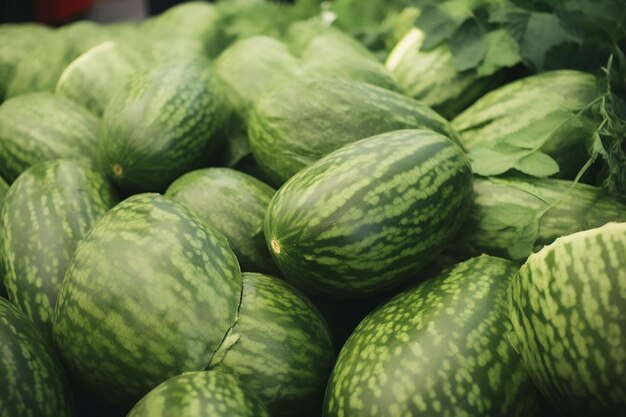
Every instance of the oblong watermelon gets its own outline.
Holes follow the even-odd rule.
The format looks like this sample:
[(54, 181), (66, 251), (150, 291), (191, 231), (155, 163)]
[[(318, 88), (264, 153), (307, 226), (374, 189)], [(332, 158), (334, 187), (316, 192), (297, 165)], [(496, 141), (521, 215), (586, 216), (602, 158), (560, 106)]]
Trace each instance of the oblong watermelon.
[(21, 174), (11, 187), (0, 215), (0, 233), (3, 237), (0, 248), (0, 256), (3, 260), (2, 269), (9, 298), (17, 306), (38, 326), (45, 336), (51, 337), (52, 327), (52, 317), (57, 297), (65, 271), (77, 245), (101, 216), (117, 203), (118, 199), (111, 186), (103, 175), (75, 161), (55, 160), (36, 164)]
[(49, 93), (31, 93), (9, 99), (0, 106), (0, 175), (12, 183), (24, 170), (38, 162), (61, 158), (82, 160), (87, 163), (95, 163), (97, 159), (97, 145), (98, 119), (83, 107), (65, 98), (55, 96)]
[(183, 372), (204, 369), (235, 319), (241, 295), (241, 273), (235, 256), (220, 233), (208, 227), (185, 207), (157, 194), (141, 194), (129, 198), (116, 206), (100, 219), (85, 238), (79, 244), (67, 270), (59, 295), (54, 317), (54, 338), (59, 352), (73, 377), (92, 394), (115, 405), (130, 407), (151, 389), (168, 378)]
[(507, 288), (517, 268), (512, 262), (497, 258), (482, 256), (458, 264), (440, 275), (401, 293), (366, 317), (359, 325), (342, 349), (330, 379), (326, 394), (324, 417), (432, 416), (503, 417), (537, 416), (537, 392), (524, 370), (520, 358), (508, 344), (506, 338), (512, 327), (507, 319)]
[(402, 130), (367, 138), (341, 148), (301, 171), (289, 180), (274, 196), (267, 211), (265, 222), (265, 237), (271, 252), (280, 269), (288, 280), (307, 291), (334, 298), (358, 297), (375, 293), (400, 285), (434, 258), (458, 231), (471, 204), (472, 182), (469, 160), (460, 148), (449, 139), (432, 131), (418, 130)]
[(150, 392), (131, 410), (127, 417), (168, 417), (181, 416), (198, 417), (202, 416), (213, 417), (269, 417), (270, 415), (262, 402), (241, 383), (237, 377), (219, 371), (205, 371), (203, 372), (190, 372), (168, 379)]
[(43, 337), (34, 324), (20, 311), (3, 298), (0, 298), (0, 349), (2, 353), (0, 361), (0, 417), (69, 417), (73, 416), (71, 395), (63, 371), (61, 364), (52, 348)]
[(99, 136), (99, 157), (102, 165), (114, 183), (129, 192), (162, 191), (175, 179), (184, 173), (199, 167), (208, 157), (216, 141), (214, 134), (224, 119), (224, 102), (216, 81), (204, 61), (194, 60), (184, 61), (180, 63), (160, 65), (132, 76), (126, 85), (120, 88), (109, 102), (103, 115)]
[(169, 186), (165, 195), (185, 205), (209, 225), (224, 234), (237, 257), (243, 271), (274, 273), (277, 269), (268, 251), (263, 232), (263, 224), (266, 210), (275, 192), (273, 188), (250, 176), (235, 170), (226, 168), (207, 168), (185, 174)]
[(514, 329), (511, 339), (533, 381), (542, 394), (561, 415), (588, 417), (600, 416), (615, 417), (623, 415), (626, 404), (626, 276), (626, 223), (610, 223), (604, 226), (562, 237), (529, 258), (512, 281), (509, 291), (509, 313)]
[(265, 403), (272, 415), (289, 416), (302, 416), (317, 411), (334, 361), (334, 350), (329, 331), (325, 321), (315, 306), (305, 297), (288, 284), (274, 277), (255, 273), (244, 273), (242, 300), (236, 323), (230, 330), (219, 350), (214, 356), (209, 368), (234, 374)]
[(254, 157), (276, 184), (281, 184), (303, 168), (342, 146), (367, 137), (399, 129), (430, 129), (454, 139), (456, 135), (447, 121), (424, 104), (397, 93), (361, 82), (333, 79), (319, 79), (315, 80), (284, 83), (264, 95), (255, 102), (248, 121), (249, 137)]

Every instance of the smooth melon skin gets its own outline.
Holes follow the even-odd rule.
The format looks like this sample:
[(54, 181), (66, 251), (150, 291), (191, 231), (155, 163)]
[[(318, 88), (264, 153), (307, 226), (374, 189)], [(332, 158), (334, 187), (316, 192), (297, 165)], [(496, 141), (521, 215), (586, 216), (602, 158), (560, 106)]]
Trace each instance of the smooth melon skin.
[(444, 136), (425, 130), (402, 130), (371, 137), (346, 146), (304, 169), (289, 180), (273, 197), (265, 217), (265, 236), (268, 247), (285, 278), (307, 292), (332, 298), (356, 298), (372, 295), (400, 285), (407, 281), (437, 256), (456, 234), (469, 211), (472, 193), (472, 177), (468, 159), (459, 146)]
[(237, 257), (243, 271), (273, 273), (277, 274), (278, 270), (268, 250), (263, 233), (263, 222), (267, 208), (275, 192), (273, 188), (250, 176), (235, 170), (226, 168), (208, 168), (187, 173), (172, 183), (168, 188), (165, 195), (185, 205), (209, 225), (225, 235)]
[(55, 160), (36, 164), (24, 172), (11, 186), (0, 214), (0, 257), (4, 260), (0, 268), (4, 277), (9, 299), (27, 315), (47, 338), (52, 338), (52, 318), (57, 297), (67, 266), (79, 241), (87, 234), (96, 221), (118, 202), (117, 195), (103, 174), (75, 161)]
[(251, 392), (244, 385), (237, 377), (226, 373), (215, 371), (188, 372), (169, 379), (148, 393), (130, 412), (126, 417), (270, 417), (265, 405)]
[(139, 194), (131, 197), (116, 206), (100, 219), (78, 246), (68, 268), (59, 294), (53, 322), (54, 341), (71, 376), (90, 393), (116, 406), (129, 408), (154, 387), (168, 378), (184, 372), (204, 369), (234, 322), (240, 301), (242, 285), (239, 265), (224, 236), (207, 226), (185, 207), (158, 194)]
[(243, 273), (243, 294), (236, 324), (231, 329), (208, 367), (234, 374), (265, 403), (273, 416), (297, 417), (319, 412), (324, 391), (335, 357), (330, 331), (320, 312), (306, 297), (286, 282), (270, 276), (256, 273)]
[(3, 298), (0, 299), (0, 417), (73, 417), (71, 395), (60, 363), (52, 347), (46, 341), (33, 323), (20, 311)]
[(537, 393), (522, 366), (520, 358), (506, 340), (511, 327), (507, 319), (506, 289), (517, 269), (514, 263), (498, 258), (482, 256), (459, 264), (409, 290), (404, 291), (366, 317), (359, 325), (342, 349), (327, 387), (324, 412), (324, 417), (405, 417), (409, 416), (522, 417), (537, 416)]
[(609, 417), (623, 416), (626, 405), (626, 293), (626, 223), (609, 223), (604, 226), (562, 237), (529, 258), (512, 281), (509, 291), (509, 313), (514, 329), (512, 341), (532, 379), (543, 395), (562, 416)]
[(207, 63), (202, 60), (184, 59), (179, 63), (170, 63), (158, 65), (151, 69), (134, 75), (113, 95), (104, 112), (99, 133), (98, 151), (101, 166), (115, 184), (123, 190), (128, 192), (163, 191), (171, 182), (184, 173), (200, 167), (207, 160), (216, 144), (215, 133), (225, 119), (224, 99), (220, 88)]

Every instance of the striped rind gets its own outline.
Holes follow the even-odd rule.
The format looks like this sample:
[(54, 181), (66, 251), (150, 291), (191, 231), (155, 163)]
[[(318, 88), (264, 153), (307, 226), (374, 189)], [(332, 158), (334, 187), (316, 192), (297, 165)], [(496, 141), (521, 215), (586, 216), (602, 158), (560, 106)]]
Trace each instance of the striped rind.
[(300, 71), (306, 76), (336, 78), (359, 81), (378, 86), (390, 90), (399, 91), (400, 89), (393, 76), (377, 58), (374, 54), (353, 38), (339, 31), (326, 31), (310, 40), (301, 55), (302, 67)]
[(183, 372), (204, 369), (229, 328), (234, 322), (241, 295), (241, 275), (237, 261), (226, 240), (220, 233), (210, 228), (183, 206), (157, 194), (140, 194), (129, 198), (116, 206), (100, 219), (85, 238), (79, 244), (67, 270), (59, 295), (54, 317), (54, 339), (67, 367), (79, 383), (96, 396), (118, 406), (130, 406), (155, 386), (168, 378)]
[(334, 298), (360, 297), (400, 285), (434, 258), (457, 232), (466, 216), (471, 201), (472, 183), (469, 160), (460, 148), (449, 139), (431, 131), (402, 130), (371, 137), (343, 147), (301, 171), (292, 178), (276, 193), (269, 206), (265, 221), (265, 235), (268, 247), (280, 269), (288, 280), (307, 291)]
[(370, 136), (395, 130), (416, 128), (433, 130), (456, 140), (456, 134), (446, 120), (424, 104), (397, 93), (368, 84), (354, 81), (333, 79), (320, 79), (284, 83), (264, 95), (255, 102), (248, 121), (249, 137), (254, 157), (276, 184), (281, 184), (303, 168), (342, 146)]
[(115, 91), (133, 73), (133, 66), (129, 59), (120, 52), (118, 45), (114, 42), (104, 42), (81, 55), (68, 66), (61, 75), (57, 83), (55, 91), (56, 95), (68, 98), (81, 105), (97, 116), (101, 115)]
[(557, 239), (553, 244), (530, 256), (513, 280), (509, 290), (509, 312), (514, 331), (513, 341), (533, 381), (543, 395), (561, 415), (622, 417), (626, 402), (626, 271), (626, 223), (610, 223), (602, 227), (573, 234)]
[(272, 273), (278, 271), (266, 245), (263, 230), (264, 217), (268, 206), (275, 192), (273, 188), (250, 176), (235, 170), (226, 168), (208, 168), (187, 173), (170, 185), (165, 195), (185, 205), (210, 226), (224, 234), (237, 257), (243, 271)]
[(214, 70), (217, 76), (224, 82), (230, 104), (241, 117), (245, 117), (254, 100), (267, 90), (280, 83), (291, 79), (299, 67), (299, 62), (289, 51), (286, 45), (279, 41), (268, 36), (255, 36), (237, 41), (224, 50), (215, 61)]
[(145, 396), (129, 413), (127, 417), (180, 417), (184, 416), (237, 417), (269, 417), (270, 415), (262, 402), (241, 383), (236, 376), (225, 373), (214, 371), (202, 371), (200, 372), (189, 372), (169, 379), (158, 386)]
[(511, 327), (507, 319), (506, 298), (507, 286), (518, 268), (504, 259), (482, 256), (461, 263), (418, 286), (401, 293), (366, 317), (359, 325), (342, 349), (330, 379), (326, 394), (324, 417), (378, 417), (431, 416), (520, 417), (537, 415), (537, 396), (530, 380), (523, 369), (520, 359), (505, 339)]
[(453, 244), (452, 251), (466, 257), (476, 256), (483, 253), (515, 259), (525, 259), (531, 252), (515, 255), (509, 252), (519, 238), (517, 232), (512, 228), (504, 226), (500, 217), (495, 217), (493, 213), (511, 218), (523, 214), (539, 217), (537, 237), (534, 243), (534, 251), (540, 250), (543, 246), (551, 243), (558, 237), (601, 226), (611, 221), (626, 221), (626, 201), (610, 194), (594, 186), (562, 180), (533, 178), (511, 177), (507, 178), (474, 178), (474, 205), (469, 218), (462, 228), (463, 239)]
[(0, 174), (11, 183), (25, 170), (36, 163), (59, 158), (79, 160), (88, 163), (95, 163), (97, 154), (97, 141), (98, 119), (81, 106), (65, 98), (55, 96), (49, 93), (29, 93), (10, 99), (0, 105)]
[(0, 417), (69, 417), (73, 416), (71, 395), (65, 379), (61, 365), (52, 348), (46, 341), (32, 322), (19, 310), (4, 299), (0, 297)]
[(75, 161), (55, 160), (37, 164), (28, 169), (12, 184), (0, 215), (0, 233), (3, 237), (0, 249), (0, 256), (3, 260), (2, 267), (9, 299), (23, 311), (39, 328), (46, 337), (51, 338), (52, 328), (52, 317), (57, 297), (67, 266), (79, 240), (83, 238), (100, 217), (117, 203), (117, 196), (103, 175)]
[(334, 362), (334, 351), (328, 327), (316, 307), (304, 296), (288, 284), (274, 277), (255, 273), (243, 273), (243, 296), (236, 324), (232, 327), (212, 361), (210, 368), (234, 374), (266, 404), (271, 414), (278, 416), (301, 416), (316, 411), (322, 398), (326, 383)]
[(208, 156), (215, 141), (214, 134), (224, 119), (223, 99), (216, 80), (203, 60), (184, 60), (180, 63), (160, 65), (132, 76), (127, 83), (116, 92), (105, 109), (99, 133), (99, 155), (101, 164), (112, 180), (124, 190), (135, 192), (146, 191), (162, 191), (175, 179), (184, 173), (199, 167)]

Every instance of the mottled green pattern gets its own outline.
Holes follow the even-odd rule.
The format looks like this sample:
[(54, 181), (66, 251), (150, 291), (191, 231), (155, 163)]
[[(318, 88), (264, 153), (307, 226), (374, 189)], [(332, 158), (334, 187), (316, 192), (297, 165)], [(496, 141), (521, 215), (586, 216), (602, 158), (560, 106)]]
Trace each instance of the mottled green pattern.
[(559, 238), (551, 245), (530, 257), (513, 280), (509, 290), (510, 316), (514, 330), (513, 344), (521, 355), (523, 362), (535, 384), (546, 398), (562, 416), (607, 417), (623, 416), (626, 405), (626, 286), (626, 223), (610, 223), (602, 227)]
[(225, 373), (214, 371), (206, 371), (204, 372), (190, 372), (169, 379), (147, 394), (131, 411), (127, 417), (266, 417), (270, 416), (262, 402), (253, 394), (234, 376)]
[(0, 253), (7, 290), (10, 300), (16, 305), (37, 325), (45, 336), (51, 338), (52, 328), (52, 317), (57, 297), (66, 268), (79, 240), (83, 238), (99, 218), (117, 203), (117, 197), (104, 176), (74, 161), (56, 160), (37, 164), (25, 171), (12, 185), (0, 215), (0, 233), (3, 237)]
[(55, 96), (49, 93), (31, 93), (7, 100), (0, 107), (0, 174), (10, 182), (14, 181), (20, 173), (36, 163), (58, 158), (77, 159), (91, 164), (96, 159), (98, 119), (79, 105), (67, 99)]
[(400, 89), (394, 78), (381, 62), (373, 54), (357, 41), (344, 33), (330, 30), (311, 39), (301, 56), (303, 66), (301, 70), (303, 74), (313, 77), (321, 77), (338, 78), (364, 82), (390, 90), (399, 91)]
[(463, 143), (471, 152), (490, 148), (496, 145), (524, 147), (533, 142), (537, 137), (552, 132), (548, 141), (540, 149), (559, 163), (561, 177), (568, 177), (576, 174), (588, 157), (584, 142), (590, 137), (589, 126), (585, 126), (584, 119), (572, 116), (582, 110), (599, 95), (594, 76), (583, 72), (567, 70), (547, 72), (521, 79), (505, 85), (487, 94), (455, 118), (452, 123), (459, 133)]
[(265, 222), (266, 241), (279, 267), (287, 279), (308, 291), (331, 297), (348, 297), (363, 296), (399, 285), (437, 256), (459, 229), (471, 204), (472, 182), (469, 161), (461, 149), (450, 140), (432, 131), (418, 130), (402, 130), (368, 138), (346, 146), (306, 168), (291, 179), (276, 193), (268, 209)]
[(334, 360), (334, 351), (328, 327), (316, 307), (306, 298), (285, 282), (271, 276), (244, 272), (242, 301), (236, 324), (230, 331), (212, 361), (210, 368), (224, 371), (238, 376), (241, 381), (264, 401), (273, 416), (302, 416), (315, 411), (321, 401)]
[(268, 251), (263, 232), (263, 224), (266, 210), (275, 192), (271, 187), (250, 176), (228, 168), (208, 168), (186, 174), (170, 185), (165, 195), (184, 204), (195, 212), (203, 221), (225, 235), (238, 258), (242, 271), (274, 273), (277, 269)]
[[(611, 221), (626, 221), (626, 201), (610, 195), (596, 187), (580, 183), (575, 185), (570, 181), (550, 179), (512, 177), (508, 178), (474, 178), (474, 205), (469, 219), (464, 225), (461, 232), (463, 239), (452, 244), (451, 250), (465, 258), (485, 253), (523, 261), (531, 252), (540, 250), (543, 246), (551, 243), (558, 237), (601, 226)], [(522, 247), (517, 247), (523, 241), (529, 244)]]
[(155, 386), (169, 377), (188, 371), (204, 369), (235, 319), (241, 292), (241, 275), (237, 261), (226, 240), (220, 233), (209, 228), (184, 207), (157, 194), (140, 194), (132, 197), (119, 204), (98, 221), (91, 231), (79, 244), (67, 271), (60, 291), (54, 318), (54, 338), (64, 361), (79, 383), (101, 398), (122, 406), (130, 406)]
[(56, 94), (70, 99), (81, 105), (96, 115), (100, 116), (116, 90), (132, 73), (134, 69), (132, 63), (121, 51), (116, 42), (105, 42), (87, 51), (71, 63), (63, 72), (56, 86)]
[(298, 60), (290, 53), (285, 44), (275, 39), (265, 36), (257, 36), (238, 41), (229, 46), (215, 61), (215, 72), (225, 84), (230, 104), (240, 116), (245, 117), (253, 101), (266, 91), (279, 83), (289, 80), (295, 73), (299, 65)]
[[(5, 196), (9, 188), (8, 184), (4, 180), (1, 176), (0, 179), (0, 210), (1, 210), (4, 202)], [(0, 250), (0, 297), (7, 297), (6, 289), (2, 269), (2, 254)], [(0, 228), (0, 245), (2, 244), (3, 234)]]
[(248, 122), (250, 140), (255, 159), (277, 184), (281, 184), (303, 168), (344, 145), (369, 136), (400, 129), (418, 128), (431, 129), (454, 139), (456, 135), (446, 120), (423, 104), (400, 94), (361, 82), (342, 80), (320, 79), (286, 83), (264, 95), (255, 103)]
[(0, 417), (72, 417), (71, 396), (65, 380), (61, 366), (52, 348), (25, 315), (3, 298), (0, 298)]
[(471, 417), (528, 417), (536, 415), (536, 393), (523, 369), (520, 359), (507, 343), (506, 336), (511, 329), (506, 317), (506, 290), (516, 270), (515, 265), (502, 259), (482, 256), (459, 264), (436, 277), (400, 294), (365, 318), (359, 325), (341, 351), (327, 389), (324, 417), (415, 417), (420, 416)]
[(224, 103), (215, 79), (204, 61), (183, 61), (182, 63), (161, 65), (135, 75), (114, 95), (105, 110), (99, 134), (99, 155), (102, 165), (114, 182), (123, 189), (130, 191), (162, 191), (176, 178), (186, 172), (199, 167), (208, 156), (214, 143), (214, 134), (224, 118)]

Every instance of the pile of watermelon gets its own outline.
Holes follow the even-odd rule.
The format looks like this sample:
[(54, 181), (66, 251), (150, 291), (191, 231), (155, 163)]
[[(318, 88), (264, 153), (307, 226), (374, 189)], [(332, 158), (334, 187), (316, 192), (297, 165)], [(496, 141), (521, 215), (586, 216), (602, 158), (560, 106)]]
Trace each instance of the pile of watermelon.
[(0, 25), (0, 417), (209, 417), (626, 416), (626, 55), (626, 10), (620, 0), (296, 1), (293, 5), (259, 0), (223, 0), (216, 3), (187, 2), (142, 22), (104, 25), (81, 21), (55, 29), (32, 24)]

